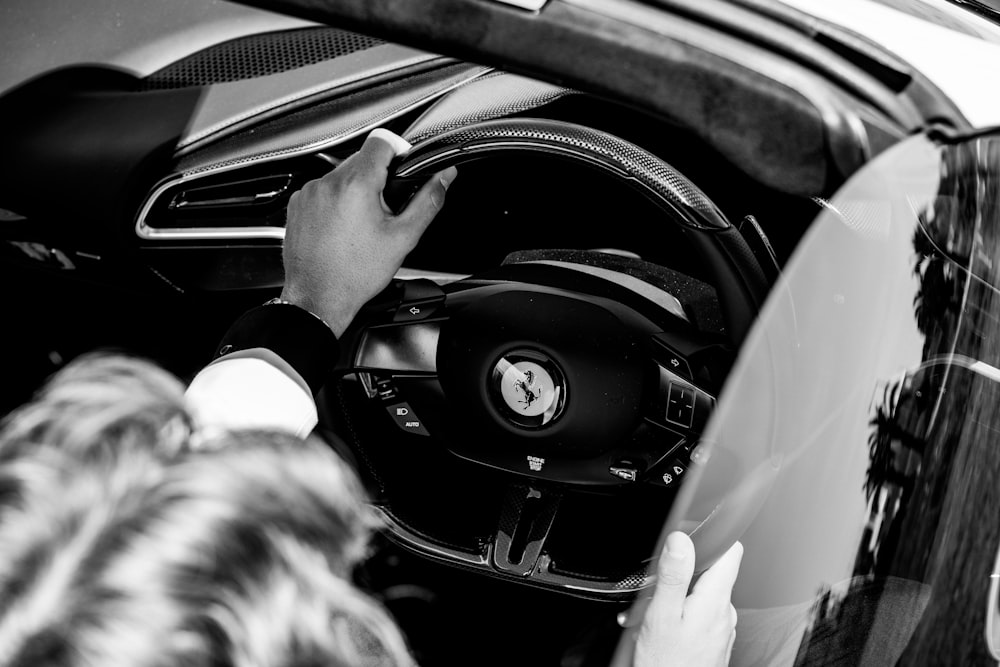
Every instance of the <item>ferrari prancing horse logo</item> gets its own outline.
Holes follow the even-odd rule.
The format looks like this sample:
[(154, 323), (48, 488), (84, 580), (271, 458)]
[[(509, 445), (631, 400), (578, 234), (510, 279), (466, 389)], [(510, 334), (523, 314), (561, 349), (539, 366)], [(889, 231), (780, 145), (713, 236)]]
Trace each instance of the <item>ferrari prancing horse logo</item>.
[(556, 396), (556, 388), (550, 373), (539, 364), (529, 360), (519, 360), (512, 364), (507, 364), (500, 381), (500, 389), (502, 397), (509, 409), (527, 417), (534, 417), (542, 414), (551, 407)]
[(543, 386), (535, 386), (535, 373), (531, 370), (525, 370), (523, 379), (519, 379), (515, 381), (515, 390), (522, 394), (523, 398), (519, 399), (519, 403), (524, 405), (524, 410), (527, 410), (534, 402), (542, 397)]
[(490, 395), (494, 406), (500, 409), (500, 417), (508, 423), (525, 428), (538, 428), (548, 424), (562, 413), (566, 392), (566, 387), (560, 368), (540, 353), (511, 351), (495, 362), (489, 378)]

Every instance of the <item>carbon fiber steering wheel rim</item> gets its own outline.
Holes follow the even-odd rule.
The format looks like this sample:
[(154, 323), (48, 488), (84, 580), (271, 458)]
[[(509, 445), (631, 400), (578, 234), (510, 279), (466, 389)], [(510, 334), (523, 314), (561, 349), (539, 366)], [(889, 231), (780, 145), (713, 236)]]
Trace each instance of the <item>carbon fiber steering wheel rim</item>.
[(701, 189), (668, 163), (645, 149), (611, 134), (580, 125), (546, 119), (518, 118), (482, 122), (451, 130), (421, 142), (394, 164), (392, 171), (396, 182), (421, 182), (435, 172), (500, 152), (553, 155), (595, 168), (628, 185), (662, 210), (665, 219), (676, 226), (703, 263), (706, 273), (717, 292), (728, 336), (734, 344), (739, 344), (747, 333), (768, 292), (768, 282), (754, 255), (739, 232)]

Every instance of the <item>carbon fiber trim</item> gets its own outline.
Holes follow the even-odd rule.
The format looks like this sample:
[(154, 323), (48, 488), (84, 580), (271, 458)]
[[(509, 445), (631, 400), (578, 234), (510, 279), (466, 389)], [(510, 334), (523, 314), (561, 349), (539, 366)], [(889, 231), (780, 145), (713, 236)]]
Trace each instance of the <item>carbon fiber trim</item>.
[(511, 119), (484, 122), (471, 127), (451, 130), (414, 147), (395, 171), (400, 178), (412, 177), (425, 171), (441, 169), (447, 164), (458, 163), (480, 151), (502, 150), (507, 148), (561, 154), (588, 162), (627, 178), (652, 195), (663, 205), (677, 214), (680, 223), (699, 229), (726, 229), (730, 226), (718, 209), (699, 188), (661, 159), (633, 144), (608, 133), (575, 124), (536, 119)]
[(476, 123), (510, 116), (540, 107), (568, 95), (577, 93), (573, 90), (502, 72), (495, 72), (465, 86), (439, 101), (429, 109), (402, 134), (412, 145), (446, 132)]
[(484, 122), (446, 132), (417, 145), (391, 169), (395, 175), (386, 186), (386, 201), (404, 202), (432, 172), (507, 150), (528, 153), (534, 152), (558, 156), (602, 170), (639, 191), (663, 210), (670, 221), (683, 229), (694, 251), (703, 261), (707, 282), (716, 287), (728, 337), (736, 346), (742, 341), (768, 294), (769, 286), (759, 265), (739, 233), (704, 193), (679, 172), (655, 155), (619, 137), (587, 127), (559, 121), (530, 118), (517, 118)]
[(637, 572), (620, 579), (617, 585), (620, 589), (633, 590), (641, 588), (649, 584), (649, 578), (647, 574), (643, 572)]
[(530, 576), (534, 571), (552, 523), (556, 515), (561, 498), (559, 494), (548, 491), (543, 492), (530, 487), (515, 485), (509, 489), (499, 520), (498, 528), (492, 552), (494, 567), (508, 573), (523, 576)]
[[(480, 550), (471, 549), (466, 545), (459, 545), (419, 532), (398, 516), (389, 507), (376, 505), (374, 509), (379, 516), (387, 537), (400, 546), (419, 555), (470, 571), (543, 588), (557, 590), (592, 599), (617, 600), (630, 599), (638, 592), (652, 585), (656, 578), (641, 570), (620, 575), (614, 574), (607, 576), (561, 571), (553, 567), (552, 558), (544, 552), (522, 570), (498, 567), (496, 561), (497, 544), (483, 544)], [(522, 508), (518, 506), (505, 508), (505, 512), (519, 514)]]
[(561, 588), (594, 597), (613, 599), (631, 596), (655, 583), (655, 576), (641, 570), (621, 575), (600, 576), (574, 572), (564, 572), (555, 567), (549, 555), (543, 555), (540, 560), (537, 577), (551, 587)]
[(632, 592), (643, 588), (651, 584), (654, 580), (652, 576), (643, 570), (637, 570), (630, 572), (610, 572), (602, 574), (582, 572), (559, 568), (556, 563), (548, 563), (547, 571), (550, 577), (563, 579), (568, 582), (573, 580), (600, 583), (612, 590), (628, 591)]
[(458, 545), (445, 540), (427, 535), (416, 530), (394, 513), (389, 507), (384, 505), (373, 507), (380, 516), (389, 537), (394, 539), (398, 543), (418, 553), (451, 563), (475, 568), (490, 569), (488, 549), (472, 550), (466, 545)]
[(558, 502), (547, 502), (539, 517), (540, 521), (536, 525), (519, 527), (530, 531), (523, 555), (516, 563), (508, 560), (512, 538), (521, 523), (526, 499), (532, 495), (527, 487), (513, 487), (508, 495), (499, 523), (494, 543), (482, 543), (479, 549), (457, 544), (419, 531), (385, 505), (375, 505), (388, 538), (400, 546), (420, 555), (467, 570), (543, 588), (557, 590), (592, 599), (615, 600), (628, 599), (654, 583), (655, 577), (641, 569), (628, 572), (612, 572), (605, 575), (573, 572), (555, 567), (551, 555), (532, 551), (543, 548), (547, 526), (554, 517)]
[(336, 58), (381, 44), (381, 40), (336, 28), (320, 27), (252, 35), (225, 42), (192, 54), (153, 73), (144, 79), (141, 90), (157, 90), (207, 85), (249, 79), (286, 71)]

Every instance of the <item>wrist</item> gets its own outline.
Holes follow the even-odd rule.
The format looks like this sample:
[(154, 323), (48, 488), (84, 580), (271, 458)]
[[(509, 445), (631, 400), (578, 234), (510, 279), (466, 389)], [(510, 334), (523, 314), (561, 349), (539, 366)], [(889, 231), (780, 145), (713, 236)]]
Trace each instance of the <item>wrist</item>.
[(220, 343), (216, 353), (217, 359), (239, 351), (262, 348), (276, 354), (296, 372), (315, 395), (320, 390), (336, 363), (339, 356), (338, 340), (331, 328), (318, 317), (293, 303), (273, 299), (244, 313), (229, 329)]
[(339, 339), (352, 320), (355, 313), (333, 307), (329, 304), (315, 304), (312, 299), (306, 298), (286, 286), (282, 291), (280, 297), (273, 299), (267, 303), (278, 303), (296, 306), (318, 319), (333, 332), (335, 336)]
[(270, 299), (261, 305), (286, 305), (293, 306), (304, 311), (332, 330), (334, 329), (325, 319), (311, 309), (281, 296)]

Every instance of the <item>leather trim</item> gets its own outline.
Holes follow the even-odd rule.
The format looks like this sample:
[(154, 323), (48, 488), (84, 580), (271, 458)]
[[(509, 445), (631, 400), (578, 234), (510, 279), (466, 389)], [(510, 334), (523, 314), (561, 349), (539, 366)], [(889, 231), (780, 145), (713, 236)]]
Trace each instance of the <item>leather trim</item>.
[(204, 89), (200, 104), (177, 145), (177, 154), (181, 155), (237, 129), (248, 120), (258, 121), (278, 111), (288, 111), (311, 97), (393, 71), (438, 59), (438, 56), (391, 44), (385, 44), (327, 61), (267, 76), (209, 86)]
[(227, 2), (206, 2), (202, 0), (171, 0), (169, 4), (156, 0), (88, 0), (84, 11), (77, 2), (3, 2), (4, 65), (0, 70), (0, 91), (7, 91), (49, 71), (85, 63), (122, 69), (141, 77), (197, 52), (223, 42), (256, 34), (315, 26), (314, 22)]
[(402, 135), (411, 143), (415, 144), (446, 131), (474, 123), (505, 117), (537, 108), (576, 92), (570, 89), (503, 72), (495, 72), (480, 78), (438, 101), (417, 119)]
[(287, 123), (288, 127), (267, 136), (266, 126), (255, 126), (255, 139), (244, 148), (228, 149), (214, 146), (203, 153), (209, 154), (217, 150), (225, 155), (216, 154), (211, 157), (190, 154), (179, 162), (178, 170), (186, 176), (220, 171), (246, 164), (299, 155), (327, 149), (409, 111), (466, 85), (489, 72), (488, 68), (464, 65), (454, 65), (449, 69), (404, 79), (374, 91), (362, 91), (318, 104), (306, 113), (316, 115), (321, 112), (324, 117), (321, 122), (304, 120), (300, 123)]

